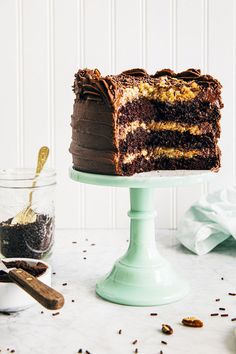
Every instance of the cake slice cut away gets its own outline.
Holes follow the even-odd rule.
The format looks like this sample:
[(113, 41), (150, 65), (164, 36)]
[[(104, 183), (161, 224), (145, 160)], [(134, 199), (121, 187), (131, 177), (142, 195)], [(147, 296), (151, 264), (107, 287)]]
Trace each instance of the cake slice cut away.
[(220, 136), (220, 110), (223, 106), (221, 98), (221, 83), (209, 75), (201, 75), (200, 70), (191, 69), (177, 74), (168, 69), (159, 71), (154, 75), (148, 75), (144, 69), (133, 69), (120, 74), (103, 77), (97, 69), (93, 70), (81, 70), (75, 75), (74, 90), (76, 96), (72, 118), (72, 142), (70, 148), (73, 158), (73, 165), (75, 169), (94, 173), (118, 175), (132, 175), (136, 173), (154, 170), (171, 170), (175, 169), (188, 170), (218, 170), (220, 166), (220, 151), (217, 143)]

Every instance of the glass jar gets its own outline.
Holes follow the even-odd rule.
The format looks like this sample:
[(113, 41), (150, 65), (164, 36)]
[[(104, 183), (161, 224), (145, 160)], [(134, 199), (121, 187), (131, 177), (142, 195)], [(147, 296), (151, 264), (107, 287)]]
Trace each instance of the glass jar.
[[(35, 177), (35, 169), (23, 169), (5, 170), (0, 170), (0, 252), (3, 257), (16, 257), (41, 259), (50, 255), (54, 241), (55, 220), (54, 201), (54, 193), (56, 181), (56, 175), (54, 170), (43, 170), (36, 179), (36, 183), (33, 184)], [(32, 192), (31, 217), (23, 221), (18, 218), (13, 219), (20, 212), (29, 206), (30, 192)]]

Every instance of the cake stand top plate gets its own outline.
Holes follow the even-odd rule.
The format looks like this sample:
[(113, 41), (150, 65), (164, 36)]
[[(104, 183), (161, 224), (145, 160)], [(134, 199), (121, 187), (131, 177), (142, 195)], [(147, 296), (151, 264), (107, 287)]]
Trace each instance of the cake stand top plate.
[(132, 176), (121, 176), (105, 175), (89, 173), (78, 171), (70, 168), (69, 174), (71, 179), (78, 182), (95, 185), (109, 186), (118, 187), (141, 188), (169, 187), (199, 183), (207, 180), (216, 175), (215, 173), (207, 170), (182, 170), (164, 171), (154, 171), (136, 174)]

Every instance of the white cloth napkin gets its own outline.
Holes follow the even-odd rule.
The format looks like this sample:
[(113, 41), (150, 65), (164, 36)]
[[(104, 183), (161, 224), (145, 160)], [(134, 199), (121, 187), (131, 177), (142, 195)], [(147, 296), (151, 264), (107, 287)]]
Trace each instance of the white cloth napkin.
[(199, 201), (193, 204), (186, 213), (181, 223), (177, 232), (177, 238), (182, 244), (193, 252), (199, 255), (206, 254), (219, 244), (231, 236), (233, 236), (236, 240), (236, 187), (232, 187), (226, 189), (220, 190), (201, 197)]

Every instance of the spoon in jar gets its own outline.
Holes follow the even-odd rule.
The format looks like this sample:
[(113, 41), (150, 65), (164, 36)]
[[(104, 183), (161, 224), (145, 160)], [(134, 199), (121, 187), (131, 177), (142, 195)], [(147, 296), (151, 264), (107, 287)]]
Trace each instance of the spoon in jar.
[(38, 155), (37, 165), (34, 180), (33, 178), (32, 188), (29, 194), (29, 198), (27, 207), (22, 210), (12, 219), (11, 223), (12, 225), (21, 224), (25, 224), (32, 223), (36, 221), (37, 216), (33, 209), (32, 208), (32, 204), (33, 190), (36, 185), (37, 181), (37, 179), (45, 164), (47, 160), (49, 153), (49, 148), (45, 146), (44, 146), (40, 148)]

